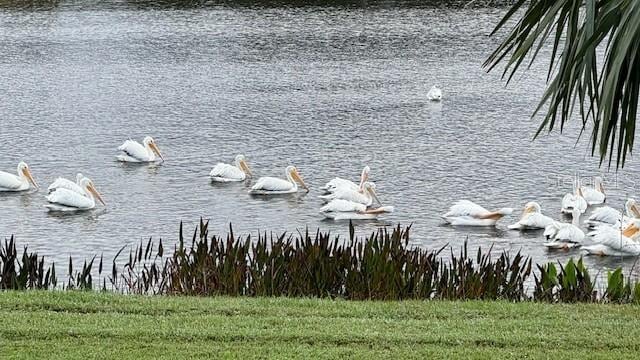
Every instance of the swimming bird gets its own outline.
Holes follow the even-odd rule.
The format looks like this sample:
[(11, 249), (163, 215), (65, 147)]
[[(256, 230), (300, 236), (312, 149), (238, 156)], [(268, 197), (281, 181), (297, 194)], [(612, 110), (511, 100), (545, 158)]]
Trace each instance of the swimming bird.
[(640, 242), (637, 241), (640, 234), (640, 230), (636, 220), (625, 229), (621, 231), (608, 226), (602, 226), (591, 232), (588, 235), (595, 244), (583, 247), (587, 254), (605, 256), (636, 256), (640, 255)]
[(427, 98), (432, 101), (440, 101), (442, 98), (442, 93), (441, 89), (434, 85), (429, 91), (427, 94)]
[(341, 199), (334, 199), (320, 209), (320, 213), (327, 218), (335, 220), (345, 220), (349, 219), (353, 220), (374, 219), (383, 214), (394, 212), (394, 207), (390, 206), (381, 206), (377, 208), (368, 208), (366, 205), (359, 203)]
[(126, 140), (122, 145), (117, 148), (124, 153), (117, 156), (117, 160), (123, 162), (132, 162), (136, 163), (145, 162), (155, 162), (158, 156), (164, 162), (164, 158), (159, 149), (155, 141), (152, 137), (148, 136), (143, 139), (143, 143), (141, 144), (133, 140)]
[(367, 181), (363, 183), (361, 188), (354, 190), (350, 188), (338, 188), (335, 192), (325, 195), (318, 196), (324, 201), (329, 202), (335, 199), (339, 199), (346, 200), (368, 206), (372, 205), (374, 200), (380, 204), (379, 200), (376, 193), (376, 187), (374, 183)]
[(76, 182), (74, 182), (65, 178), (60, 177), (56, 179), (53, 183), (49, 185), (48, 190), (47, 188), (49, 194), (58, 189), (63, 188), (74, 191), (79, 193), (83, 193), (83, 190), (80, 185), (81, 181), (85, 176), (81, 173), (77, 173)]
[(247, 163), (247, 161), (244, 155), (237, 155), (234, 161), (234, 165), (223, 163), (219, 163), (215, 165), (210, 174), (212, 181), (217, 182), (235, 182), (244, 181), (248, 177), (252, 177), (252, 173)]
[(519, 221), (513, 224), (508, 226), (509, 229), (519, 230), (538, 229), (543, 229), (555, 221), (551, 217), (546, 216), (541, 213), (541, 207), (538, 203), (534, 202), (528, 202), (525, 206), (522, 216)]
[(17, 175), (16, 175), (2, 171), (0, 171), (0, 192), (15, 192), (29, 190), (32, 186), (37, 189), (38, 186), (33, 177), (29, 167), (26, 163), (21, 161), (17, 167)]
[(80, 185), (83, 193), (79, 193), (65, 188), (59, 188), (45, 197), (49, 203), (45, 207), (52, 211), (61, 211), (65, 212), (72, 211), (80, 211), (89, 210), (95, 208), (96, 203), (95, 201), (96, 197), (105, 207), (106, 205), (100, 194), (96, 189), (91, 179), (85, 177), (81, 180)]
[(285, 170), (286, 180), (284, 179), (272, 177), (263, 177), (259, 178), (249, 191), (249, 194), (256, 195), (267, 195), (288, 194), (298, 192), (298, 184), (308, 192), (309, 188), (307, 187), (295, 166), (288, 166)]
[[(573, 185), (573, 192), (565, 194), (562, 200), (561, 205), (561, 212), (564, 214), (573, 214), (573, 209), (576, 208), (578, 209), (580, 214), (584, 213), (586, 210), (588, 205), (585, 199), (583, 198), (581, 188), (579, 184), (579, 180), (576, 180)], [(576, 186), (576, 181), (578, 182)]]
[(581, 245), (585, 237), (584, 232), (579, 227), (580, 210), (577, 208), (573, 208), (572, 219), (572, 223), (566, 223), (555, 221), (545, 228), (544, 235), (548, 241), (542, 244), (546, 247), (552, 249), (568, 249), (579, 246)]
[(594, 187), (586, 186), (582, 186), (580, 189), (583, 197), (588, 205), (595, 205), (602, 204), (606, 201), (606, 196), (604, 190), (601, 177), (594, 177)]
[(496, 222), (506, 215), (510, 215), (514, 210), (511, 208), (503, 208), (496, 211), (490, 211), (477, 204), (467, 200), (460, 200), (450, 207), (449, 211), (441, 217), (448, 223), (455, 226), (459, 225), (466, 226), (495, 226)]
[(584, 223), (588, 228), (595, 228), (604, 225), (606, 225), (619, 228), (623, 222), (627, 222), (629, 219), (640, 218), (640, 208), (634, 199), (630, 198), (625, 203), (625, 212), (624, 214), (617, 210), (608, 206), (596, 208)]
[(337, 189), (342, 188), (351, 189), (356, 191), (361, 188), (364, 182), (368, 181), (369, 177), (370, 170), (369, 166), (365, 166), (361, 173), (359, 185), (349, 180), (337, 177), (329, 181), (325, 186), (321, 187), (321, 191), (322, 190), (328, 193), (335, 192)]

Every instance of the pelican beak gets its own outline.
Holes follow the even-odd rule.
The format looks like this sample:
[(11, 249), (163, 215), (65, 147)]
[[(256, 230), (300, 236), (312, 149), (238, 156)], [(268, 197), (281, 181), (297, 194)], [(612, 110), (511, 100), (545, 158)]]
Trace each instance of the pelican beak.
[(367, 189), (371, 195), (376, 202), (381, 206), (382, 206), (382, 204), (377, 195), (376, 191), (372, 188), (371, 187)]
[(294, 170), (291, 175), (293, 179), (297, 182), (308, 192), (309, 192), (309, 189), (300, 175), (297, 170)]
[(252, 177), (253, 176), (251, 171), (246, 161), (245, 160), (241, 160), (239, 163), (241, 170), (250, 177)]
[(164, 158), (159, 149), (155, 143), (150, 143), (149, 145), (152, 150), (156, 155), (160, 157), (163, 162), (164, 162)]
[(631, 211), (636, 218), (640, 218), (640, 208), (637, 204), (633, 204), (631, 207)]
[(38, 184), (37, 184), (28, 168), (26, 168), (22, 170), (23, 174), (28, 180), (35, 188), (39, 188)]
[(101, 195), (95, 188), (93, 185), (89, 185), (88, 188), (88, 190), (104, 205), (102, 206), (106, 206), (106, 204), (103, 199)]

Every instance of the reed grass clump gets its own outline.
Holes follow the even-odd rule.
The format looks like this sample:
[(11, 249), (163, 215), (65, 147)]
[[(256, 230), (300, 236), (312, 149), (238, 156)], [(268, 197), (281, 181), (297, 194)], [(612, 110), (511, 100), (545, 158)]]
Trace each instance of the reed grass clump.
[[(178, 240), (172, 252), (166, 252), (162, 240), (156, 243), (150, 238), (129, 249), (128, 258), (123, 257), (124, 246), (116, 255), (112, 262), (110, 274), (105, 274), (102, 257), (94, 257), (75, 270), (70, 257), (66, 279), (60, 288), (70, 290), (109, 290), (127, 293), (160, 295), (325, 297), (358, 300), (398, 300), (411, 299), (540, 301), (547, 302), (602, 302), (625, 303), (640, 302), (640, 285), (625, 277), (620, 268), (608, 274), (607, 288), (599, 293), (581, 259), (561, 264), (536, 265), (533, 289), (527, 288), (533, 267), (532, 260), (519, 252), (514, 255), (504, 252), (497, 254), (479, 249), (473, 254), (469, 252), (466, 241), (458, 252), (443, 253), (447, 247), (431, 250), (409, 246), (411, 227), (382, 228), (363, 238), (356, 237), (353, 225), (349, 225), (349, 237), (344, 240), (321, 231), (288, 233), (278, 235), (261, 233), (256, 237), (235, 235), (231, 226), (226, 236), (209, 235), (208, 222), (202, 220), (188, 238), (181, 223)], [(48, 266), (42, 257), (25, 249), (20, 258), (13, 237), (5, 241), (0, 251), (0, 289), (58, 289), (54, 263)]]

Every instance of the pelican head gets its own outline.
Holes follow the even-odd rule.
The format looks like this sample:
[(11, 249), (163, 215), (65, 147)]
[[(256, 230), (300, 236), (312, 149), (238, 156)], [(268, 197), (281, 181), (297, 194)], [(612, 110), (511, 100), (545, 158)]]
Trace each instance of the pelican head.
[(286, 169), (287, 178), (288, 177), (299, 184), (300, 184), (308, 193), (309, 189), (302, 178), (297, 169), (295, 166), (288, 166)]
[(628, 216), (635, 218), (640, 218), (640, 207), (637, 203), (635, 199), (631, 198), (629, 198), (625, 203), (625, 208)]
[(146, 136), (143, 140), (143, 142), (144, 146), (150, 149), (164, 162), (164, 158), (157, 145), (155, 141), (152, 137), (148, 136)]
[(245, 156), (240, 154), (235, 157), (235, 165), (245, 173), (248, 177), (252, 177), (252, 173), (249, 167)]
[(103, 199), (101, 195), (96, 189), (91, 179), (84, 177), (81, 182), (81, 187), (88, 193), (86, 194), (90, 194), (98, 200), (105, 206), (106, 206), (106, 204)]
[(524, 211), (522, 211), (526, 214), (535, 213), (540, 213), (541, 211), (541, 206), (536, 202), (528, 202), (525, 206)]
[(77, 173), (76, 180), (76, 184), (80, 184), (81, 182), (84, 177), (85, 176), (81, 173)]
[(35, 181), (33, 177), (29, 167), (25, 162), (21, 161), (18, 165), (17, 170), (18, 176), (21, 178), (25, 179), (36, 188), (39, 188), (38, 184)]

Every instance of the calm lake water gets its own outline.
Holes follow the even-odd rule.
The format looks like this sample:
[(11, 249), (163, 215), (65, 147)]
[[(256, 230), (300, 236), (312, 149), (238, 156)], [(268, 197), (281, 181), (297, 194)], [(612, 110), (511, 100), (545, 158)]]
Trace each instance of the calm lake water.
[[(590, 157), (584, 140), (576, 146), (577, 122), (562, 136), (556, 133), (531, 141), (540, 119), (529, 119), (544, 88), (546, 64), (536, 65), (506, 88), (498, 73), (486, 74), (480, 66), (498, 42), (487, 35), (506, 9), (390, 8), (214, 8), (170, 11), (117, 7), (103, 9), (62, 6), (55, 10), (38, 11), (0, 10), (0, 142), (0, 169), (14, 171), (19, 160), (26, 160), (43, 189), (58, 176), (74, 178), (77, 171), (92, 177), (109, 205), (89, 213), (63, 216), (50, 214), (45, 210), (45, 191), (0, 196), (0, 239), (15, 234), (19, 243), (65, 265), (69, 256), (79, 260), (99, 253), (111, 258), (121, 247), (151, 237), (174, 243), (180, 220), (190, 230), (201, 217), (211, 221), (210, 228), (223, 233), (231, 221), (237, 234), (321, 227), (336, 234), (347, 234), (348, 223), (321, 220), (318, 187), (336, 175), (356, 179), (364, 165), (370, 166), (382, 200), (397, 211), (378, 221), (357, 223), (357, 234), (365, 235), (384, 225), (413, 224), (413, 245), (434, 249), (449, 243), (457, 251), (467, 238), (471, 247), (524, 252), (538, 262), (565, 261), (581, 252), (546, 252), (541, 232), (523, 234), (505, 229), (520, 213), (501, 221), (497, 228), (475, 229), (445, 227), (439, 217), (456, 199), (469, 199), (491, 208), (509, 206), (519, 209), (528, 201), (537, 200), (548, 215), (559, 219), (560, 199), (570, 190), (572, 174), (605, 176), (609, 205), (621, 207), (625, 197), (638, 195), (635, 181), (640, 165), (633, 158), (623, 171), (609, 173)], [(246, 154), (256, 176), (282, 176), (286, 165), (296, 165), (312, 189), (311, 193), (267, 199), (249, 197), (246, 184), (211, 185), (207, 174), (217, 161), (231, 162), (237, 153)], [(117, 146), (128, 137), (140, 140), (152, 134), (168, 160), (160, 166), (124, 166), (114, 161)], [(585, 263), (597, 272), (622, 264), (631, 269), (634, 260), (588, 257)], [(442, 103), (430, 103), (424, 95), (436, 83), (445, 91)]]

